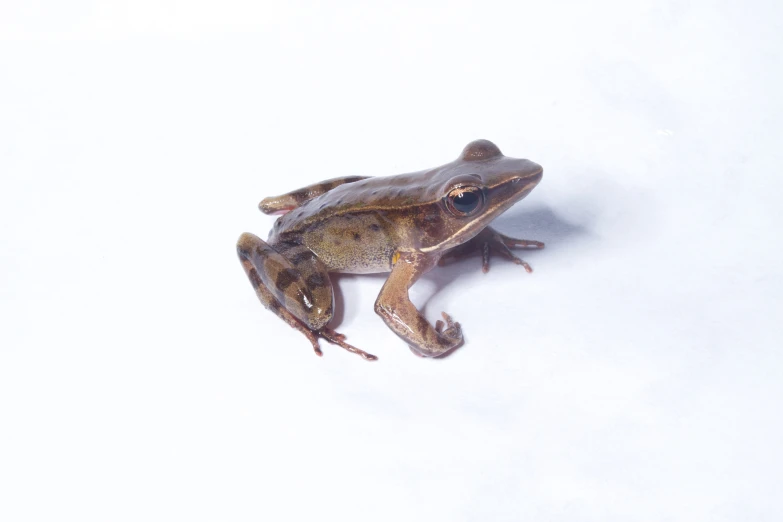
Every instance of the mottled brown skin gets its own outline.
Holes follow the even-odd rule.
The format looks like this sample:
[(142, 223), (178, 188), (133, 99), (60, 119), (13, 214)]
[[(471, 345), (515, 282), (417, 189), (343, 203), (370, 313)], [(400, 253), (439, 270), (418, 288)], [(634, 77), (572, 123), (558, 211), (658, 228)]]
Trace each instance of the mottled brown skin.
[(317, 340), (323, 338), (369, 360), (377, 358), (346, 343), (344, 337), (326, 327), (333, 315), (333, 294), (328, 272), (361, 273), (391, 272), (375, 303), (375, 310), (395, 333), (409, 344), (414, 353), (428, 357), (441, 356), (462, 344), (461, 326), (447, 315), (433, 327), (409, 300), (408, 289), (425, 273), (441, 262), (477, 251), (482, 254), (484, 272), (488, 271), (490, 252), (494, 251), (532, 271), (529, 265), (511, 253), (511, 247), (543, 248), (544, 243), (507, 237), (487, 226), (492, 220), (530, 192), (542, 178), (542, 167), (528, 160), (504, 157), (495, 145), (486, 140), (477, 140), (467, 145), (458, 159), (441, 167), (409, 174), (381, 177), (347, 177), (330, 180), (273, 198), (266, 198), (258, 206), (266, 214), (285, 212), (277, 220), (266, 242), (247, 232), (238, 240), (237, 249), (242, 264), (262, 303), (289, 324), (308, 336), (317, 354), (322, 355)]

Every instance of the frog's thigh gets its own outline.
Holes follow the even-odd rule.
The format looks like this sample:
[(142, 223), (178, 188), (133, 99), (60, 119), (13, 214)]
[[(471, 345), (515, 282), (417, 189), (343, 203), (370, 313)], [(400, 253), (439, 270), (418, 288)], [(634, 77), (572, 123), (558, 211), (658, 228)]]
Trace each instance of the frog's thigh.
[[(238, 254), (253, 283), (253, 277), (248, 269), (254, 268), (261, 283), (274, 297), (280, 305), (313, 330), (319, 330), (331, 320), (333, 313), (333, 294), (330, 280), (325, 267), (310, 250), (300, 244), (283, 242), (270, 245), (254, 235), (245, 232), (240, 238), (237, 245)], [(265, 303), (266, 307), (275, 308)], [(264, 301), (260, 292), (259, 297)]]
[(280, 212), (286, 212), (298, 207), (304, 203), (333, 189), (343, 184), (356, 182), (368, 178), (364, 176), (348, 176), (346, 177), (336, 178), (324, 181), (317, 184), (310, 185), (294, 191), (275, 197), (267, 197), (259, 203), (259, 209), (266, 214), (270, 214)]

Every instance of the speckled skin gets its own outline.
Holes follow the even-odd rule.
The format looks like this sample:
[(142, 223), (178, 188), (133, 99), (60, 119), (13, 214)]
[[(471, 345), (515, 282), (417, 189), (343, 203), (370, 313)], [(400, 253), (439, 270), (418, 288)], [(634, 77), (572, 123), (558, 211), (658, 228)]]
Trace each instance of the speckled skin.
[[(319, 355), (318, 338), (324, 338), (370, 360), (376, 358), (344, 342), (344, 337), (326, 327), (333, 314), (333, 297), (328, 272), (366, 273), (391, 272), (376, 302), (375, 309), (391, 329), (407, 342), (415, 353), (422, 356), (439, 356), (459, 346), (462, 341), (461, 327), (447, 315), (433, 327), (408, 300), (408, 289), (421, 275), (443, 260), (463, 256), (477, 250), (482, 253), (484, 272), (488, 269), (489, 252), (496, 251), (531, 271), (529, 265), (512, 254), (509, 248), (522, 247), (543, 248), (543, 243), (506, 237), (486, 226), (496, 217), (530, 192), (542, 178), (542, 167), (528, 160), (504, 157), (495, 145), (485, 140), (477, 140), (467, 145), (457, 160), (436, 168), (409, 174), (381, 177), (348, 177), (331, 180), (276, 197), (264, 199), (258, 206), (265, 213), (285, 212), (275, 223), (266, 242), (251, 234), (242, 234), (237, 246), (239, 257), (263, 304), (307, 336)], [(451, 202), (458, 201), (466, 191), (476, 206), (463, 213)]]

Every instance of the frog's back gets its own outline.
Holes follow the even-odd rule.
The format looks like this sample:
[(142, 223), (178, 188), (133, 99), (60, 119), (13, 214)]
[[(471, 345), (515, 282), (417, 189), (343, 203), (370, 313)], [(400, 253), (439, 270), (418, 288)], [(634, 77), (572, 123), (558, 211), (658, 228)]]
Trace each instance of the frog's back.
[(386, 212), (415, 204), (428, 197), (427, 192), (431, 192), (433, 200), (437, 192), (422, 182), (423, 172), (408, 174), (368, 178), (353, 183), (341, 185), (303, 203), (298, 207), (280, 217), (275, 224), (274, 234), (283, 234), (304, 231), (315, 225), (321, 224), (335, 217), (347, 215), (356, 216), (377, 211)]
[(314, 252), (330, 271), (352, 273), (390, 272), (392, 256), (399, 246), (409, 242), (408, 235), (411, 227), (401, 223), (412, 211), (412, 206), (421, 200), (426, 187), (421, 186), (421, 173), (373, 178), (339, 186), (302, 204), (297, 208), (279, 217), (270, 234), (270, 241), (300, 241)]

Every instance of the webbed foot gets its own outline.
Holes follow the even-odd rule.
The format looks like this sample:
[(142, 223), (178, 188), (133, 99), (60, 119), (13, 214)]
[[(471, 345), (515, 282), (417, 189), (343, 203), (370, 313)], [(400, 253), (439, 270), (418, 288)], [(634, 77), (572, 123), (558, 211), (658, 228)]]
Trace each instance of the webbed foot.
[[(320, 331), (316, 332), (318, 336), (324, 339), (328, 342), (339, 346), (352, 353), (356, 354), (369, 361), (373, 361), (379, 359), (375, 355), (368, 353), (345, 342), (346, 336), (324, 326)], [(322, 355), (318, 346), (317, 339), (313, 346), (318, 356)]]

